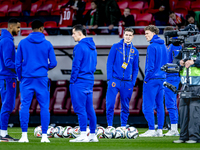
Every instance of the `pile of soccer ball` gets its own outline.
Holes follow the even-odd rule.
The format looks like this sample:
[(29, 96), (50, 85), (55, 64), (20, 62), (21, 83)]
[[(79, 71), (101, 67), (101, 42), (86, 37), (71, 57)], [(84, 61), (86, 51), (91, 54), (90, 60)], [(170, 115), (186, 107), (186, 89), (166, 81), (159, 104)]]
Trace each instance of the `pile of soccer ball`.
[[(107, 139), (116, 138), (125, 138), (125, 137), (129, 139), (136, 139), (138, 136), (138, 130), (134, 127), (129, 127), (124, 130), (123, 128), (119, 127), (116, 128), (116, 129), (113, 127), (109, 127), (105, 129), (104, 127), (100, 126), (96, 128), (96, 134), (98, 138), (109, 138)], [(73, 129), (71, 126), (67, 126), (65, 127), (59, 126), (55, 127), (49, 126), (47, 132), (48, 139), (49, 138), (53, 138), (51, 137), (58, 138), (75, 138), (79, 136), (80, 134), (80, 128), (79, 126), (75, 126)], [(35, 128), (34, 132), (34, 136), (38, 137), (42, 137), (42, 130), (41, 126), (39, 126)], [(87, 131), (86, 129), (87, 135), (89, 135), (90, 131), (89, 127), (87, 127)]]

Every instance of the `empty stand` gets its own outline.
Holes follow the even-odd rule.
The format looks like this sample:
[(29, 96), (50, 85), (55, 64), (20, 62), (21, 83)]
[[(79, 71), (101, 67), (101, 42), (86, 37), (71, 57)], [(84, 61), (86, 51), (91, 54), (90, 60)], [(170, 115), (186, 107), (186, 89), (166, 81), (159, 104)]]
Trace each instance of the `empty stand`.
[(188, 10), (190, 10), (190, 1), (178, 1), (176, 5), (175, 6), (174, 12), (176, 12), (182, 14), (183, 14), (184, 18), (188, 13)]
[(60, 15), (61, 10), (60, 10), (62, 6), (63, 6), (67, 3), (65, 2), (61, 2), (59, 3), (54, 7), (53, 8), (51, 11), (51, 15)]
[(120, 10), (123, 10), (128, 7), (128, 2), (126, 1), (120, 1), (122, 2), (117, 2), (118, 6), (119, 6)]
[(191, 10), (194, 11), (200, 11), (200, 1), (195, 1), (191, 3)]
[(14, 5), (9, 7), (8, 12), (8, 16), (18, 16), (22, 15), (22, 4), (20, 3), (18, 3)]
[(1, 0), (0, 3), (1, 4), (7, 5), (6, 4), (10, 6), (11, 4), (12, 6), (12, 1), (8, 0)]
[(54, 5), (55, 7), (56, 5), (56, 3), (55, 3), (51, 2), (53, 3), (49, 3), (45, 4), (47, 3), (41, 5), (38, 9), (36, 15), (41, 16), (45, 16), (50, 15), (51, 11)]
[(20, 22), (20, 27), (23, 27), (21, 28), (25, 27), (26, 28), (27, 27), (27, 23), (25, 22)]
[(44, 27), (47, 28), (57, 28), (57, 23), (54, 21), (47, 21), (45, 22), (44, 23)]
[(31, 32), (32, 34), (32, 30), (22, 30), (21, 32), (21, 36), (28, 36)]
[(31, 11), (30, 16), (34, 16), (37, 11), (37, 10), (40, 6), (42, 3), (41, 1), (36, 1), (38, 2), (32, 3), (31, 7)]
[(1, 22), (0, 24), (0, 28), (8, 28), (8, 23), (6, 22)]
[(133, 13), (137, 14), (141, 13), (142, 10), (144, 5), (144, 2), (140, 1), (136, 1), (132, 2), (129, 2), (129, 7), (131, 11), (131, 13)]
[(9, 6), (8, 4), (0, 4), (0, 17), (8, 16), (7, 15), (7, 14)]

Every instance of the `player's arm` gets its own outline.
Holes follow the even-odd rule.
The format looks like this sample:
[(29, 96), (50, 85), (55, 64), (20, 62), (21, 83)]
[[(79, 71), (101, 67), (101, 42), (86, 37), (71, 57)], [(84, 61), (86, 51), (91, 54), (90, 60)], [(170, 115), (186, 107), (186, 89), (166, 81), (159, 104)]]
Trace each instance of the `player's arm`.
[(138, 73), (139, 69), (139, 55), (138, 51), (136, 51), (137, 53), (136, 52), (133, 64), (133, 68), (132, 77), (132, 82), (134, 86), (135, 84)]
[(147, 55), (148, 53), (147, 57), (146, 62), (147, 60), (147, 64), (145, 77), (144, 82), (147, 83), (152, 75), (155, 67), (154, 65), (155, 63), (155, 53), (156, 51), (154, 47), (148, 46), (147, 51)]
[(111, 48), (111, 49), (108, 56), (107, 63), (107, 80), (110, 81), (108, 80), (112, 79), (113, 68), (116, 55), (116, 47), (114, 44)]
[(50, 70), (57, 66), (57, 62), (54, 50), (53, 46), (50, 44), (49, 55), (48, 57), (49, 59), (48, 69)]
[(70, 82), (72, 84), (77, 80), (78, 72), (79, 74), (80, 67), (83, 57), (82, 47), (80, 45), (76, 45), (74, 48), (73, 56), (72, 67)]
[(3, 57), (4, 63), (6, 67), (6, 68), (11, 69), (14, 73), (15, 71), (15, 62), (13, 62), (12, 57), (13, 57), (13, 53), (16, 53), (14, 52), (16, 51), (13, 52), (13, 43), (9, 40), (7, 40), (3, 45)]
[(16, 60), (16, 69), (18, 80), (21, 81), (22, 71), (22, 64), (23, 58), (22, 53), (21, 44), (20, 42), (17, 49)]

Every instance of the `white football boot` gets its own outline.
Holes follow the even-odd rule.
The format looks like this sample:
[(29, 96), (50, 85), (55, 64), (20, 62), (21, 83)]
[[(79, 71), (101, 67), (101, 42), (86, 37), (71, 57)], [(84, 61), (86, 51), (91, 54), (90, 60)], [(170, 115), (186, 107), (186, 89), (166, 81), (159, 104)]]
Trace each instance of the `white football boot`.
[(177, 131), (173, 130), (169, 130), (166, 134), (163, 135), (166, 136), (179, 136), (180, 135), (178, 131), (176, 130)]
[(45, 142), (46, 143), (50, 143), (50, 141), (47, 136), (47, 134), (42, 134), (42, 137), (41, 142), (44, 143)]
[(89, 138), (86, 136), (80, 136), (74, 139), (68, 141), (70, 142), (90, 142)]
[(18, 142), (22, 143), (29, 142), (28, 138), (26, 137), (21, 137)]
[(144, 133), (139, 135), (139, 137), (156, 137), (157, 135), (156, 131), (154, 130), (148, 130)]
[(156, 137), (163, 137), (163, 134), (162, 129), (158, 129), (156, 132)]
[(88, 138), (89, 140), (89, 142), (99, 142), (99, 141), (96, 135), (94, 134), (89, 134)]

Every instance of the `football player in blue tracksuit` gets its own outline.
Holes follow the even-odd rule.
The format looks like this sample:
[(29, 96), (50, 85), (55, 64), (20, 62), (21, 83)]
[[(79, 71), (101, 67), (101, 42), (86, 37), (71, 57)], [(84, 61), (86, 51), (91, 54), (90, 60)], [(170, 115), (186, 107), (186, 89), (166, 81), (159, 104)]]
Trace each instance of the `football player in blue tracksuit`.
[[(94, 73), (96, 69), (97, 61), (97, 53), (94, 41), (91, 37), (86, 37), (86, 31), (84, 27), (82, 25), (78, 24), (73, 27), (72, 34), (73, 39), (74, 38), (75, 42), (80, 42), (74, 47), (73, 56), (72, 69), (70, 81), (70, 91), (72, 104), (75, 112), (78, 115), (79, 127), (80, 125), (81, 135), (77, 138), (69, 141), (72, 142), (98, 142), (98, 140), (95, 134), (96, 124), (96, 115), (93, 106), (93, 91), (94, 77)], [(89, 122), (90, 128), (90, 134), (88, 138), (86, 132), (87, 125), (87, 121), (89, 118), (90, 124)]]
[[(164, 103), (163, 105), (164, 88), (163, 83), (166, 79), (166, 74), (165, 72), (161, 70), (161, 67), (167, 63), (167, 48), (164, 43), (164, 39), (163, 41), (160, 37), (158, 37), (159, 30), (156, 26), (152, 25), (148, 25), (150, 26), (145, 27), (145, 36), (147, 40), (150, 44), (147, 48), (146, 62), (145, 67), (145, 75), (143, 87), (143, 112), (146, 119), (148, 123), (149, 129), (149, 130), (144, 133), (139, 135), (141, 137), (151, 137), (156, 136), (163, 137), (162, 130), (164, 122)], [(159, 130), (155, 131), (154, 122), (154, 108), (155, 104), (157, 109), (158, 129)]]
[(49, 106), (50, 98), (49, 87), (48, 70), (52, 69), (56, 67), (57, 63), (53, 47), (51, 43), (45, 39), (43, 32), (44, 30), (43, 24), (40, 20), (36, 20), (32, 22), (32, 28), (33, 32), (28, 35), (28, 37), (20, 41), (17, 51), (16, 64), (16, 69), (18, 78), (20, 82), (21, 102), (20, 118), (20, 122), (22, 130), (22, 136), (19, 142), (29, 142), (27, 135), (28, 124), (29, 120), (29, 108), (31, 104), (33, 95), (35, 94), (41, 110), (40, 112), (42, 129), (42, 137), (41, 142), (50, 142), (47, 136), (47, 131), (50, 120)]
[[(165, 103), (167, 110), (168, 110), (171, 124), (171, 130), (170, 130), (164, 135), (167, 136), (179, 136), (178, 127), (178, 116), (177, 99), (177, 94), (176, 94), (169, 89), (170, 88), (165, 87)], [(175, 61), (176, 61), (175, 57), (177, 57), (179, 53), (182, 48), (182, 46), (176, 46), (172, 44), (171, 43), (168, 47), (168, 63), (176, 63)], [(173, 85), (178, 89), (180, 81), (180, 78), (179, 73), (167, 73), (166, 80), (169, 83)], [(170, 27), (167, 27), (163, 30), (166, 31), (173, 30), (173, 27), (169, 26)], [(175, 38), (177, 37), (172, 37)]]
[(17, 141), (17, 139), (15, 139), (9, 136), (7, 132), (7, 128), (9, 120), (9, 117), (15, 106), (16, 88), (16, 81), (15, 60), (15, 48), (13, 40), (14, 40), (13, 35), (17, 35), (20, 30), (20, 24), (19, 20), (15, 19), (10, 19), (8, 22), (8, 29), (6, 30), (2, 29), (1, 35), (0, 48), (0, 89), (2, 105), (1, 109), (0, 118), (0, 141)]
[(139, 68), (139, 53), (137, 49), (133, 46), (132, 42), (131, 42), (134, 36), (134, 31), (130, 28), (126, 28), (124, 32), (124, 39), (123, 39), (118, 43), (117, 43), (112, 46), (108, 56), (107, 63), (107, 73), (108, 87), (106, 97), (106, 112), (107, 118), (108, 128), (112, 126), (113, 124), (114, 108), (116, 96), (118, 92), (120, 92), (121, 110), (121, 127), (125, 128), (126, 126), (129, 114), (129, 104), (132, 94), (134, 85), (135, 85), (136, 80)]

